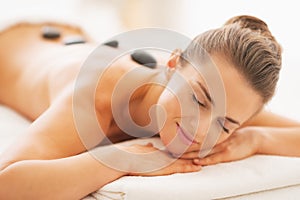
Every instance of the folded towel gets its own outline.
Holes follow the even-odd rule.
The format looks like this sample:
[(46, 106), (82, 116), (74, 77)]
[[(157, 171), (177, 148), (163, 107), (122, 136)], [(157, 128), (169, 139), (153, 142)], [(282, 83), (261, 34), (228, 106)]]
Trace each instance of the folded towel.
[[(113, 182), (105, 186), (91, 195), (99, 199), (118, 199), (135, 200), (137, 199), (150, 200), (154, 199), (159, 200), (174, 200), (187, 199), (191, 200), (208, 199), (218, 199), (231, 197), (263, 191), (290, 186), (296, 185), (300, 184), (300, 158), (262, 155), (256, 155), (243, 160), (203, 167), (200, 172), (188, 173), (179, 173), (167, 176), (147, 177), (141, 177), (127, 176)], [(152, 142), (157, 146), (161, 145), (160, 138), (151, 138), (149, 139), (138, 139), (127, 142), (125, 144), (136, 143), (144, 144), (148, 142)], [(114, 196), (110, 196), (106, 191), (114, 192)], [(300, 187), (298, 187), (299, 193), (300, 195)]]

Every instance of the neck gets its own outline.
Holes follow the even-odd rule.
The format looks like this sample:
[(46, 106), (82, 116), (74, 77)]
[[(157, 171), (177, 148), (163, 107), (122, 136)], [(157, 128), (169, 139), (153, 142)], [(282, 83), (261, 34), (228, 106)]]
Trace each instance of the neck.
[[(151, 107), (156, 105), (161, 94), (164, 90), (167, 82), (164, 73), (160, 72), (161, 73), (158, 73), (149, 81), (150, 83), (140, 88), (133, 96), (132, 101), (130, 101), (130, 114), (134, 122), (138, 125), (142, 127), (145, 127), (150, 124), (150, 123), (153, 124), (153, 122), (151, 123), (151, 119), (156, 121), (155, 118), (155, 114), (152, 109), (151, 111)], [(156, 126), (149, 126), (146, 131), (153, 132), (157, 129)], [(155, 133), (157, 132), (156, 130)]]

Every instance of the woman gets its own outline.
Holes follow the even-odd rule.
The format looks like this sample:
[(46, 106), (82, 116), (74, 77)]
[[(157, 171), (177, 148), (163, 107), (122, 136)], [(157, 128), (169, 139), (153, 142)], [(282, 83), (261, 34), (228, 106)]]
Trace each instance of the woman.
[[(148, 112), (152, 105), (161, 105), (167, 113), (166, 120), (158, 134), (170, 153), (178, 153), (176, 148), (168, 145), (175, 139), (185, 148), (177, 160), (164, 168), (149, 172), (122, 171), (111, 168), (98, 161), (86, 151), (76, 129), (72, 103), (75, 81), (84, 60), (95, 47), (92, 42), (84, 44), (67, 46), (61, 45), (61, 37), (51, 41), (41, 38), (40, 33), (41, 25), (19, 25), (4, 31), (0, 36), (2, 66), (0, 84), (1, 89), (0, 100), (33, 121), (25, 134), (1, 155), (0, 197), (6, 199), (78, 199), (125, 175), (143, 175), (153, 176), (170, 174), (178, 172), (192, 172), (200, 170), (200, 166), (241, 159), (257, 153), (290, 156), (300, 156), (300, 123), (264, 111), (263, 106), (273, 97), (281, 65), (281, 48), (264, 22), (257, 18), (249, 16), (238, 16), (229, 20), (223, 27), (203, 33), (195, 38), (193, 43), (181, 53), (177, 49), (166, 62), (168, 68), (174, 69), (189, 82), (195, 93), (189, 96), (201, 112), (198, 120), (202, 122), (197, 128), (192, 139), (181, 128), (181, 115), (176, 97), (168, 90), (155, 84), (142, 87), (135, 91), (130, 100), (130, 114), (136, 124), (145, 127), (149, 122)], [(202, 159), (198, 158), (200, 148), (209, 125), (209, 120), (212, 107), (212, 100), (203, 81), (184, 58), (195, 59), (200, 47), (208, 53), (220, 72), (226, 95), (226, 116), (221, 116), (223, 122), (219, 124), (223, 131), (214, 147), (208, 156)], [(123, 132), (117, 125), (113, 115), (111, 105), (113, 90), (120, 78), (130, 70), (138, 68), (145, 71), (143, 78), (156, 78), (150, 69), (142, 67), (127, 55), (112, 64), (113, 65), (101, 77), (95, 95), (95, 108), (98, 122), (107, 138), (114, 143), (133, 138)], [(152, 144), (121, 147), (128, 152), (136, 153), (158, 151)], [(62, 29), (64, 36), (75, 33), (81, 34), (79, 30), (61, 25), (53, 24), (54, 27)], [(179, 129), (190, 141), (189, 146), (177, 137)], [(90, 147), (105, 143), (102, 137), (92, 141)], [(112, 47), (107, 47), (107, 51), (113, 51)]]

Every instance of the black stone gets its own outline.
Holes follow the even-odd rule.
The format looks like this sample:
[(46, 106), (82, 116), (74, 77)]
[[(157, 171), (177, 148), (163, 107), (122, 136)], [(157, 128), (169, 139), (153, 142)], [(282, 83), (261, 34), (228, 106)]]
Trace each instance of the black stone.
[(64, 45), (68, 45), (79, 44), (86, 43), (85, 39), (80, 36), (70, 36), (66, 37), (63, 41)]
[(102, 44), (108, 46), (115, 48), (118, 48), (119, 44), (120, 43), (116, 40), (111, 40), (113, 41), (110, 41)]
[(48, 39), (55, 39), (60, 37), (61, 35), (60, 31), (57, 28), (49, 26), (43, 26), (42, 29), (42, 34), (43, 38)]
[(157, 64), (157, 62), (155, 58), (153, 56), (146, 52), (141, 50), (138, 50), (134, 52), (131, 55), (132, 60), (133, 60), (138, 63), (147, 67), (151, 68), (155, 68)]

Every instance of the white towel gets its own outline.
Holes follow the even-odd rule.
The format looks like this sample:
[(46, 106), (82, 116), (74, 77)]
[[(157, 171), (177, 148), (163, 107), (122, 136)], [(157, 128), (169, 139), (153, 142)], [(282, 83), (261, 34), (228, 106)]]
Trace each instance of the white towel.
[[(135, 200), (137, 199), (150, 200), (154, 199), (159, 200), (176, 200), (187, 199), (191, 200), (208, 199), (217, 199), (230, 197), (279, 188), (296, 185), (300, 184), (300, 158), (275, 156), (257, 155), (243, 160), (203, 167), (200, 172), (188, 173), (182, 174), (182, 173), (165, 176), (149, 177), (136, 177), (130, 176), (124, 177), (109, 184), (91, 195), (100, 199), (106, 199), (105, 195), (109, 195), (106, 191), (115, 192), (115, 194), (120, 193), (118, 197), (108, 196), (112, 199), (118, 199)], [(149, 139), (138, 139), (134, 141), (130, 141), (130, 143), (146, 143), (150, 141), (157, 145), (161, 142), (158, 138)], [(300, 195), (300, 186), (298, 189)]]
[[(209, 199), (219, 199), (241, 195), (247, 196), (233, 199), (250, 199), (247, 194), (279, 188), (286, 187), (280, 191), (284, 191), (285, 196), (290, 195), (289, 197), (300, 195), (300, 186), (287, 188), (288, 186), (300, 185), (300, 158), (256, 155), (244, 160), (204, 167), (200, 172), (180, 174), (175, 174), (166, 176), (148, 177), (141, 177), (127, 176), (119, 179), (107, 185), (86, 197), (85, 200), (97, 199), (102, 200), (122, 199), (129, 200), (154, 200), (167, 200), (186, 199), (190, 200)], [(6, 147), (14, 142), (12, 141), (23, 132), (29, 126), (29, 122), (9, 108), (0, 105), (0, 153)], [(150, 139), (138, 139), (127, 142), (125, 144), (138, 143), (144, 144), (149, 141), (154, 143), (157, 147), (161, 145), (159, 138), (152, 138)], [(277, 191), (276, 196), (272, 196), (272, 199), (283, 199)]]

